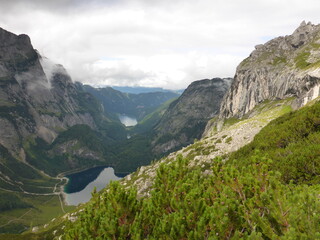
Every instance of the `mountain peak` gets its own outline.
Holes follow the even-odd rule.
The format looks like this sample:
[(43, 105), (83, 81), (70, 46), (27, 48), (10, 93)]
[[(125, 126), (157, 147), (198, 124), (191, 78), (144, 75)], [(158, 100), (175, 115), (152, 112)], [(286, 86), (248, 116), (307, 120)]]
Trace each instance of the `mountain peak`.
[(18, 49), (22, 50), (22, 47), (26, 48), (26, 47), (30, 50), (31, 47), (33, 50), (30, 38), (28, 35), (24, 34), (17, 35), (6, 30), (2, 28), (0, 28), (0, 48), (11, 48), (14, 46)]
[(237, 68), (235, 79), (231, 87), (231, 91), (229, 91), (221, 106), (221, 111), (222, 117), (230, 117), (234, 116), (241, 117), (252, 110), (257, 104), (265, 100), (283, 99), (289, 97), (295, 97), (294, 107), (298, 107), (302, 106), (319, 95), (320, 73), (320, 25), (315, 25), (310, 22), (303, 21), (297, 29), (291, 35), (278, 37), (269, 41), (265, 44), (257, 45), (249, 57), (242, 61)]
[(304, 20), (300, 25), (293, 33), (291, 36), (291, 45), (296, 48), (302, 46), (308, 39), (308, 34), (315, 31), (315, 30), (319, 29), (319, 25), (314, 25), (310, 22), (306, 23)]

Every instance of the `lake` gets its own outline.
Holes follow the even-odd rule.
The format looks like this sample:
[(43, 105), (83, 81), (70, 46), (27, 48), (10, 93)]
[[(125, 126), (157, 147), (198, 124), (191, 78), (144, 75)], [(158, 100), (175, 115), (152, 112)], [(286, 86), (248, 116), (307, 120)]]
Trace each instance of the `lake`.
[(67, 184), (65, 185), (64, 189), (65, 195), (65, 199), (68, 205), (77, 205), (80, 203), (84, 203), (89, 201), (91, 197), (91, 193), (96, 186), (97, 191), (102, 189), (112, 180), (118, 180), (122, 178), (117, 176), (116, 176), (113, 168), (109, 167), (96, 167), (77, 173), (71, 174), (66, 176), (69, 180)]
[(122, 115), (119, 115), (119, 119), (123, 125), (124, 124), (127, 127), (131, 126), (135, 126), (137, 123), (137, 119), (132, 117), (130, 117), (124, 114), (120, 114)]

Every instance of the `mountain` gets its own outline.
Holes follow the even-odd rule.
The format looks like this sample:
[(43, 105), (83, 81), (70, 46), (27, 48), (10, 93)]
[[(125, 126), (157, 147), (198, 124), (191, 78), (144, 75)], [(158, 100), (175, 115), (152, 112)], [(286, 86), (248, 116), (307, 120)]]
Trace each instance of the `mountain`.
[(220, 104), (232, 81), (231, 78), (222, 79), (218, 78), (208, 79), (196, 81), (189, 85), (187, 89), (183, 93), (177, 100), (170, 104), (169, 108), (154, 129), (154, 133), (155, 135), (152, 142), (153, 150), (155, 153), (160, 154), (175, 150), (192, 142), (197, 138), (200, 138), (208, 121), (219, 113)]
[[(16, 35), (0, 29), (0, 49), (1, 61), (0, 66), (1, 86), (0, 91), (1, 129), (0, 144), (14, 158), (18, 160), (20, 164), (29, 164), (53, 176), (63, 171), (98, 164), (106, 164), (105, 154), (105, 145), (126, 138), (125, 128), (102, 115), (102, 109), (97, 100), (90, 94), (85, 92), (81, 84), (73, 83), (70, 77), (64, 68), (39, 55), (33, 48), (27, 35)], [(87, 144), (80, 135), (73, 134), (75, 127), (78, 131), (94, 137), (98, 143), (94, 149)]]
[[(52, 224), (54, 230), (43, 230), (39, 236), (63, 237), (61, 239), (88, 239), (94, 236), (110, 239), (248, 239), (317, 239), (320, 233), (319, 218), (320, 211), (319, 196), (319, 156), (314, 150), (318, 148), (320, 131), (317, 123), (319, 118), (320, 103), (316, 102), (313, 106), (306, 107), (298, 111), (288, 113), (267, 125), (256, 137), (251, 144), (229, 156), (223, 158), (219, 157), (204, 163), (197, 164), (206, 149), (207, 138), (188, 147), (189, 155), (182, 151), (140, 170), (120, 183), (115, 182), (99, 193), (95, 193), (89, 203), (76, 212), (66, 215), (70, 220), (59, 226)], [(134, 184), (140, 179), (143, 186), (149, 183), (149, 190), (144, 196), (138, 195)], [(153, 167), (157, 169), (152, 182), (149, 182)], [(280, 140), (286, 140), (286, 147), (275, 144)]]
[[(97, 98), (101, 102), (104, 109), (107, 113), (116, 115), (123, 114), (128, 115), (135, 118), (139, 121), (143, 119), (147, 115), (151, 113), (157, 109), (160, 105), (169, 100), (173, 98), (178, 98), (179, 94), (172, 92), (154, 92), (134, 94), (128, 93), (124, 93), (116, 90), (110, 87), (100, 88), (94, 88), (90, 86), (86, 85), (84, 87), (86, 91), (90, 93)], [(117, 120), (117, 115), (113, 117)]]
[[(195, 138), (200, 138), (208, 121), (214, 116), (218, 114), (220, 103), (232, 80), (233, 79), (220, 79), (216, 78), (211, 80), (207, 79), (193, 82), (178, 99), (170, 103), (170, 100), (159, 107), (154, 111), (146, 116), (135, 126), (128, 130), (130, 138), (111, 147), (111, 151), (120, 164), (113, 165), (117, 171), (124, 172), (130, 172), (135, 170), (140, 166), (148, 164), (153, 160), (171, 152), (194, 141)], [(108, 89), (109, 92), (119, 94), (119, 92), (112, 89)], [(149, 100), (152, 105), (153, 99)], [(149, 94), (141, 96), (151, 96)], [(137, 97), (141, 98), (140, 93)], [(107, 91), (105, 88), (103, 91)]]
[[(89, 239), (93, 238), (116, 239), (319, 239), (320, 233), (319, 174), (320, 102), (317, 73), (319, 69), (317, 51), (319, 25), (303, 24), (291, 36), (277, 38), (259, 47), (245, 60), (239, 65), (234, 79), (218, 79), (199, 81), (190, 85), (180, 98), (173, 102), (150, 134), (134, 136), (116, 149), (122, 153), (119, 157), (126, 160), (129, 167), (132, 159), (152, 156), (155, 147), (161, 146), (163, 151), (173, 151), (176, 139), (185, 140), (188, 135), (183, 129), (189, 126), (200, 135), (199, 139), (177, 151), (147, 165), (128, 175), (120, 181), (112, 183), (100, 192), (94, 192), (92, 199), (72, 212), (51, 220), (47, 224), (18, 236), (0, 235), (5, 238), (26, 239)], [(76, 135), (92, 138), (89, 134), (75, 130), (64, 137)], [(15, 200), (16, 206), (27, 207), (28, 202)], [(211, 105), (216, 97), (222, 105)], [(131, 152), (137, 144), (141, 151)], [(197, 125), (198, 121), (203, 123), (201, 132)], [(213, 90), (219, 90), (217, 96), (213, 94)], [(93, 141), (92, 146), (100, 146)], [(174, 136), (184, 136), (179, 139)]]
[(320, 64), (319, 55), (320, 57), (320, 25), (307, 24), (303, 21), (299, 27), (294, 31), (292, 35), (276, 38), (262, 45), (257, 45), (249, 57), (242, 61), (237, 68), (233, 83), (222, 104), (220, 112), (221, 118), (238, 117), (242, 117), (260, 103), (266, 100), (284, 99), (288, 97), (295, 97), (294, 107), (298, 108), (304, 105), (309, 101), (319, 96)]
[[(65, 221), (55, 220), (35, 234), (29, 233), (29, 238), (41, 236), (72, 239), (99, 237), (114, 239), (210, 239), (318, 239), (320, 235), (319, 220), (320, 213), (319, 194), (319, 122), (320, 110), (318, 80), (317, 74), (319, 70), (317, 51), (318, 32), (320, 25), (302, 24), (293, 35), (277, 38), (256, 49), (251, 55), (238, 66), (234, 81), (222, 101), (221, 107), (216, 112), (220, 116), (212, 119), (208, 125), (202, 139), (149, 165), (141, 168), (118, 183), (113, 183), (99, 193), (94, 193), (92, 199), (78, 210), (65, 216)], [(176, 102), (172, 103), (162, 119), (176, 106), (183, 94)], [(193, 105), (189, 104), (189, 112), (193, 111)], [(217, 127), (217, 121), (222, 123)]]
[(160, 92), (172, 92), (180, 94), (184, 91), (182, 90), (171, 90), (160, 88), (142, 87), (126, 87), (116, 86), (112, 86), (113, 89), (120, 91), (124, 93), (138, 94), (143, 93)]
[[(65, 180), (55, 177), (60, 172), (99, 164), (107, 164), (100, 148), (102, 136), (97, 133), (98, 129), (105, 134), (103, 138), (112, 139), (108, 130), (103, 131), (102, 126), (106, 127), (112, 123), (102, 115), (102, 109), (94, 97), (83, 90), (80, 84), (73, 83), (70, 77), (62, 66), (53, 63), (46, 58), (41, 56), (33, 47), (27, 35), (16, 35), (0, 28), (0, 170), (0, 192), (1, 196), (0, 205), (1, 212), (0, 219), (0, 232), (18, 232), (29, 227), (31, 221), (21, 220), (23, 222), (9, 221), (14, 215), (10, 210), (30, 212), (30, 216), (34, 216), (34, 221), (39, 223), (45, 218), (63, 213), (64, 209), (60, 199), (60, 187), (64, 184)], [(84, 137), (80, 138), (75, 132), (84, 132), (91, 142), (85, 141)], [(98, 142), (94, 147), (90, 147), (90, 143)], [(48, 202), (48, 206), (43, 206), (44, 202)], [(126, 139), (126, 132), (122, 137)]]
[(84, 124), (89, 125), (92, 129), (96, 129), (96, 124), (94, 119), (89, 110), (84, 108), (80, 99), (85, 98), (90, 98), (91, 96), (78, 90), (76, 85), (72, 83), (71, 79), (62, 66), (53, 64), (46, 59), (41, 57), (33, 48), (27, 35), (21, 35), (17, 36), (0, 28), (0, 50), (1, 54), (0, 71), (1, 86), (0, 90), (1, 102), (1, 134), (0, 143), (10, 151), (13, 155), (21, 157), (23, 161), (23, 154), (22, 142), (32, 135), (40, 138), (49, 143), (53, 141), (60, 131), (77, 124)]
[[(28, 163), (37, 161), (30, 151), (30, 147), (41, 141), (45, 144), (51, 144), (58, 136), (62, 132), (67, 130), (71, 127), (77, 125), (84, 125), (88, 126), (93, 130), (97, 130), (100, 121), (102, 117), (99, 113), (99, 107), (95, 99), (89, 94), (83, 91), (78, 85), (73, 83), (70, 77), (62, 66), (54, 64), (46, 58), (40, 56), (33, 48), (28, 35), (15, 35), (0, 28), (0, 53), (1, 57), (0, 68), (0, 74), (1, 78), (0, 85), (0, 105), (1, 113), (0, 118), (1, 126), (0, 144), (12, 157), (18, 160), (18, 165), (25, 165), (28, 169)], [(41, 169), (48, 172), (47, 169)], [(4, 170), (0, 173), (4, 174)]]

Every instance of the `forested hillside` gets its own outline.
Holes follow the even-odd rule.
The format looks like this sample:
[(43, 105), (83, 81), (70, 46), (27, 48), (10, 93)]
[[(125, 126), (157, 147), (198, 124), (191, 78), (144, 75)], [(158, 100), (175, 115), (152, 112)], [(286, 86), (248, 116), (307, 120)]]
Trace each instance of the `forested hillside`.
[[(252, 143), (224, 158), (218, 157), (212, 160), (210, 164), (193, 165), (194, 158), (180, 155), (175, 160), (168, 164), (160, 163), (149, 197), (138, 198), (136, 188), (129, 185), (125, 186), (117, 182), (112, 183), (108, 188), (99, 193), (94, 193), (92, 200), (74, 215), (76, 220), (66, 222), (66, 227), (62, 230), (61, 225), (56, 228), (55, 236), (62, 234), (62, 239), (88, 239), (92, 238), (113, 239), (248, 239), (316, 239), (320, 237), (320, 203), (319, 196), (320, 186), (317, 181), (319, 173), (318, 157), (319, 153), (319, 123), (320, 103), (316, 103), (312, 106), (305, 107), (300, 110), (288, 113), (268, 124), (255, 138)], [(199, 144), (194, 144), (195, 150), (199, 149)], [(49, 231), (43, 234), (53, 237)]]
[(124, 93), (116, 90), (110, 87), (100, 88), (94, 88), (88, 85), (84, 85), (84, 89), (91, 94), (97, 98), (101, 103), (103, 107), (106, 114), (113, 116), (114, 119), (117, 120), (119, 114), (125, 114), (129, 116), (134, 117), (140, 122), (144, 117), (153, 112), (160, 106), (167, 101), (171, 99), (179, 97), (179, 94), (172, 92), (152, 92), (135, 94), (129, 93)]

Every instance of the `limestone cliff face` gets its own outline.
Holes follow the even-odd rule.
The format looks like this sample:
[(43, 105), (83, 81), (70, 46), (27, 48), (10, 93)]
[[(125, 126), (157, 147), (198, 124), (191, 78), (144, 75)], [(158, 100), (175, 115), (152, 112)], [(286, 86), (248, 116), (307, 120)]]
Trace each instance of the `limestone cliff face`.
[(222, 102), (220, 113), (220, 118), (241, 117), (250, 111), (258, 104), (265, 100), (282, 99), (289, 97), (295, 97), (294, 107), (301, 107), (309, 101), (319, 96), (320, 76), (320, 25), (315, 25), (308, 23), (302, 22), (292, 35), (276, 38), (262, 45), (258, 45), (248, 58), (241, 62), (237, 69), (234, 79), (230, 89)]
[(25, 139), (31, 136), (37, 136), (49, 143), (53, 141), (59, 132), (77, 124), (86, 124), (95, 129), (95, 122), (92, 116), (81, 104), (81, 98), (90, 98), (91, 95), (80, 91), (76, 84), (74, 84), (69, 76), (62, 66), (54, 64), (47, 59), (40, 56), (33, 48), (28, 35), (16, 35), (0, 28), (0, 121), (1, 125), (0, 132), (0, 143), (16, 156), (18, 156), (22, 150), (22, 144)]
[(200, 138), (208, 121), (219, 113), (220, 104), (224, 95), (231, 85), (232, 79), (224, 79), (216, 78), (211, 80), (207, 79), (193, 82), (183, 93), (178, 99), (171, 104), (160, 121), (156, 126), (154, 130), (155, 134), (152, 145), (154, 153), (161, 154), (169, 152), (192, 142), (196, 138)]

